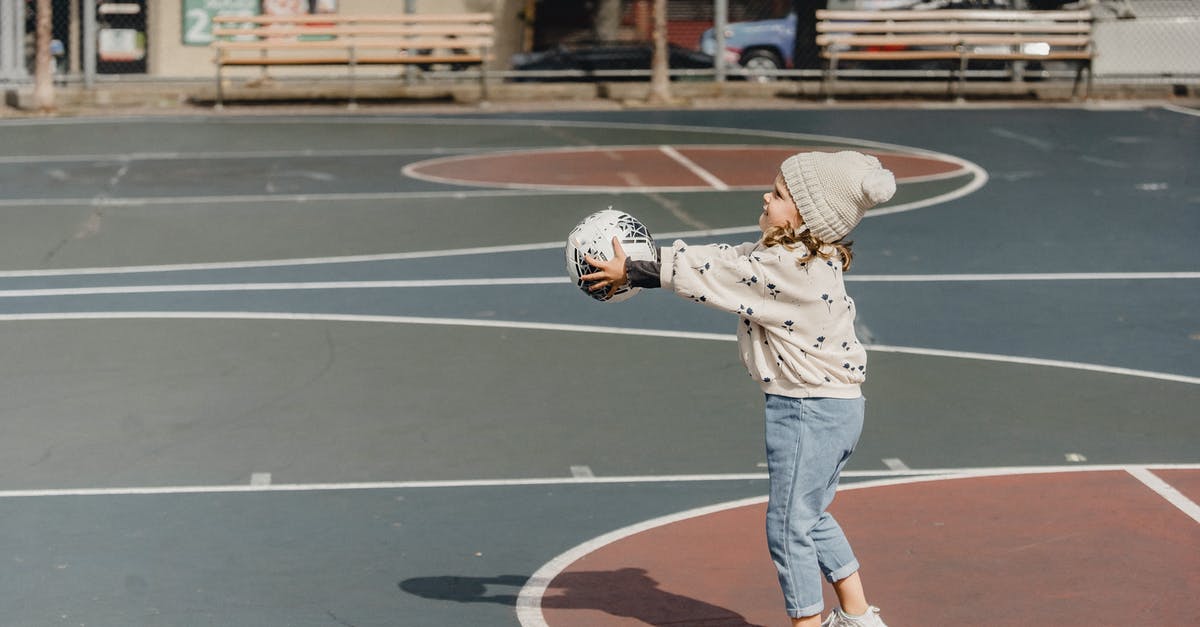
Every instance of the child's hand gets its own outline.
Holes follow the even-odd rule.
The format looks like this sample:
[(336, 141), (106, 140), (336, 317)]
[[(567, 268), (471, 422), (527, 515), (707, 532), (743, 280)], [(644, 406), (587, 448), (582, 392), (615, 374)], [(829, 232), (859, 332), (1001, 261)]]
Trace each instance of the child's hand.
[(583, 281), (592, 282), (588, 289), (591, 293), (609, 287), (606, 298), (611, 296), (614, 292), (626, 283), (627, 279), (625, 268), (626, 255), (622, 248), (618, 237), (614, 236), (612, 241), (614, 252), (614, 259), (607, 261), (601, 261), (585, 255), (585, 261), (595, 267), (597, 271), (580, 277)]

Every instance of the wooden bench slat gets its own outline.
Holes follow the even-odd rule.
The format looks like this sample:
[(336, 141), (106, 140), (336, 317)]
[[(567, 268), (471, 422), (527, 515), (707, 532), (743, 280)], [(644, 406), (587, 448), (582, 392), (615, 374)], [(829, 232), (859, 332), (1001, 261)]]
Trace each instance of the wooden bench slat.
[(398, 56), (371, 56), (356, 58), (356, 64), (374, 64), (378, 65), (389, 64), (447, 64), (470, 63), (479, 63), (491, 58), (478, 55), (451, 55)]
[(493, 14), (488, 12), (477, 12), (475, 13), (447, 14), (372, 15), (322, 14), (311, 14), (296, 16), (269, 16), (265, 15), (249, 16), (233, 16), (227, 15), (214, 17), (213, 22), (218, 24), (229, 23), (278, 24), (365, 23), (440, 23), (493, 22)]
[(308, 41), (291, 39), (276, 41), (229, 41), (213, 42), (212, 47), (219, 50), (228, 50), (259, 51), (277, 49), (281, 50), (375, 48), (411, 49), (416, 50), (446, 48), (459, 48), (463, 49), (489, 47), (492, 43), (490, 39), (474, 38), (462, 38), (460, 39), (426, 39), (392, 40), (351, 39), (339, 40), (320, 40)]
[(818, 22), (817, 33), (830, 32), (882, 33), (892, 32), (901, 33), (918, 33), (922, 32), (941, 33), (963, 33), (967, 32), (990, 33), (1004, 32), (1009, 33), (1087, 33), (1091, 31), (1090, 24), (1057, 23), (1043, 24), (985, 22), (970, 23), (966, 22), (920, 22), (872, 23)]
[(988, 60), (1025, 60), (1029, 61), (1044, 60), (1085, 60), (1089, 59), (1093, 56), (1091, 52), (1087, 51), (1079, 51), (1075, 52), (1067, 51), (1051, 52), (1044, 54), (1012, 53), (977, 53), (967, 52), (963, 54), (967, 59)]
[(222, 65), (233, 66), (258, 66), (281, 65), (348, 65), (348, 58), (343, 56), (335, 57), (316, 57), (294, 58), (278, 57), (266, 59), (258, 58), (227, 58), (222, 61)]
[(822, 52), (821, 56), (827, 59), (836, 58), (844, 60), (956, 60), (962, 58), (957, 50), (903, 50), (901, 51), (843, 51), (835, 53)]
[[(488, 59), (484, 57), (468, 55), (446, 55), (444, 56), (398, 56), (378, 57), (378, 56), (355, 58), (354, 63), (358, 65), (409, 65), (442, 64), (477, 63)], [(330, 56), (328, 57), (308, 57), (234, 58), (225, 60), (223, 65), (264, 67), (271, 66), (328, 65), (350, 65), (350, 56)]]
[(331, 36), (348, 37), (371, 36), (395, 36), (400, 37), (433, 36), (453, 37), (474, 35), (487, 36), (495, 35), (492, 26), (464, 26), (458, 27), (444, 26), (425, 28), (388, 28), (384, 27), (372, 28), (318, 27), (234, 29), (228, 28), (214, 28), (212, 34), (216, 37), (246, 38), (253, 37), (312, 36)]
[(816, 43), (821, 46), (836, 44), (852, 46), (956, 46), (962, 41), (961, 37), (953, 35), (938, 36), (934, 35), (900, 36), (880, 35), (823, 34), (817, 36)]
[(1084, 47), (1089, 45), (1091, 40), (1085, 36), (1049, 36), (1027, 35), (1018, 36), (998, 35), (858, 35), (840, 33), (818, 35), (815, 42), (820, 46), (836, 44), (851, 46), (946, 46), (967, 45), (1007, 45), (1016, 46), (1026, 44), (1041, 43), (1061, 47)]
[(1061, 11), (1050, 10), (1044, 11), (1032, 11), (972, 9), (959, 9), (957, 10), (905, 10), (859, 11), (819, 10), (815, 14), (818, 20), (872, 21), (882, 20), (909, 21), (950, 20), (1017, 21), (1092, 21), (1093, 18), (1089, 10)]
[(1091, 41), (1090, 37), (1084, 36), (1045, 36), (1029, 35), (1015, 36), (993, 35), (965, 35), (960, 38), (965, 45), (1017, 45), (1039, 43), (1044, 43), (1052, 46), (1069, 47), (1084, 47), (1090, 45)]

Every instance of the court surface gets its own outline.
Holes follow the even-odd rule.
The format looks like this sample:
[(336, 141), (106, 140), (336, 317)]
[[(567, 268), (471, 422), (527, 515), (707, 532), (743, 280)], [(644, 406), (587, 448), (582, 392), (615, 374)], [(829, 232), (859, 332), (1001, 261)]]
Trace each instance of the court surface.
[(917, 108), (171, 117), (0, 121), (0, 402), (0, 516), (4, 520), (3, 625), (171, 626), (784, 625), (782, 603), (761, 531), (766, 485), (761, 395), (736, 358), (733, 317), (652, 290), (621, 304), (596, 304), (565, 281), (562, 240), (583, 215), (612, 205), (642, 218), (661, 243), (753, 240), (763, 193), (781, 159), (795, 150), (852, 148), (878, 154), (901, 180), (896, 198), (869, 213), (854, 234), (856, 260), (847, 280), (870, 356), (867, 425), (833, 508), (859, 554), (869, 595), (891, 625), (1200, 624), (1200, 195), (1200, 113), (1176, 107)]

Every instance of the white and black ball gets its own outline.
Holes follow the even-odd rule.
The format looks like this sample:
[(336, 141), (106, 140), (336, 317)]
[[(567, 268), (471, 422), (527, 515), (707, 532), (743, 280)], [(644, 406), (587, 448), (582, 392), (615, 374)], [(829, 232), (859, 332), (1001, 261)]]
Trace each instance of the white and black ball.
[(565, 249), (567, 274), (579, 289), (592, 298), (605, 302), (618, 302), (626, 300), (640, 292), (641, 288), (632, 287), (627, 284), (610, 294), (608, 288), (592, 292), (587, 289), (591, 284), (582, 280), (581, 276), (595, 272), (596, 268), (585, 260), (585, 255), (605, 262), (614, 257), (613, 236), (618, 238), (625, 253), (630, 259), (659, 261), (659, 251), (647, 227), (630, 214), (610, 208), (588, 215), (569, 233)]

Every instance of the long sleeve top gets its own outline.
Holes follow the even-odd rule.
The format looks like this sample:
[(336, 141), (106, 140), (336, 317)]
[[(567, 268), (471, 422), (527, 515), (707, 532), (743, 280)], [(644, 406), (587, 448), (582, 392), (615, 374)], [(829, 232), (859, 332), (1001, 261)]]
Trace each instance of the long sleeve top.
[(782, 246), (766, 248), (759, 242), (731, 246), (726, 244), (694, 246), (678, 240), (662, 250), (657, 282), (651, 265), (626, 265), (634, 285), (669, 288), (682, 297), (739, 316), (737, 339), (741, 358), (750, 375), (758, 381), (764, 392), (793, 397), (858, 398), (866, 373), (866, 352), (854, 332), (855, 303), (845, 292), (840, 259), (836, 256), (829, 260), (809, 255), (805, 249), (789, 250)]

